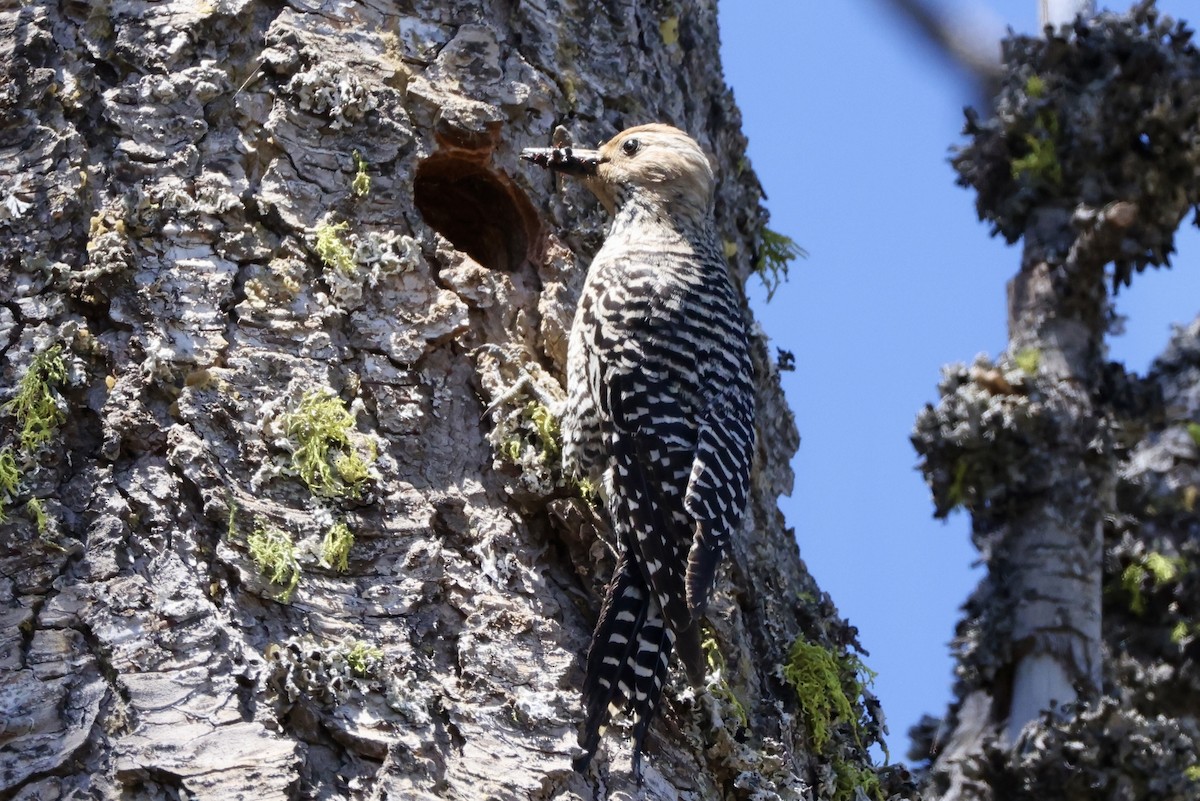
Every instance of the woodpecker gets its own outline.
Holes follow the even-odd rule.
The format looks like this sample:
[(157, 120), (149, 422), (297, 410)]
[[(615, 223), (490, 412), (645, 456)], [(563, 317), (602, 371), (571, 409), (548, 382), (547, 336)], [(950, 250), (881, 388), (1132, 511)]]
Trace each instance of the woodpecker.
[(633, 774), (641, 782), (641, 757), (648, 728), (657, 710), (673, 650), (677, 651), (692, 685), (701, 686), (705, 677), (699, 627), (723, 555), (744, 514), (754, 447), (754, 401), (747, 332), (741, 305), (716, 234), (713, 213), (714, 172), (702, 149), (682, 131), (661, 123), (628, 128), (594, 151), (566, 147), (525, 149), (521, 158), (583, 181), (611, 215), (609, 231), (587, 274), (569, 337), (566, 408), (562, 419), (564, 469), (599, 486), (617, 544), (619, 564), (607, 588), (587, 657), (583, 693), (585, 717), (575, 769), (586, 769), (612, 716), (622, 712), (633, 718)]

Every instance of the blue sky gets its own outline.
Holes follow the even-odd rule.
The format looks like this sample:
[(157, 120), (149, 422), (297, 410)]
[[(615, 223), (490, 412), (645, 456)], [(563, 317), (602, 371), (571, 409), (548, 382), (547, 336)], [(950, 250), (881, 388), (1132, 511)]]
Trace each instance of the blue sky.
[[(767, 193), (772, 228), (793, 237), (808, 253), (770, 303), (752, 278), (750, 298), (773, 344), (794, 352), (798, 368), (783, 379), (801, 434), (794, 493), (780, 501), (809, 569), (859, 631), (889, 724), (892, 759), (905, 757), (908, 729), (924, 712), (940, 716), (951, 697), (950, 641), (960, 606), (980, 576), (965, 514), (937, 522), (908, 437), (917, 411), (935, 398), (941, 365), (1003, 350), (1006, 336), (1006, 283), (1016, 270), (1020, 251), (993, 238), (975, 216), (973, 194), (955, 185), (947, 148), (961, 141), (962, 106), (974, 102), (970, 87), (879, 0), (765, 3), (726, 0), (720, 4), (724, 70), (742, 112), (753, 165)], [(1188, 323), (1200, 309), (1200, 237), (1190, 227), (1180, 239), (1173, 269), (1144, 272), (1117, 299), (1117, 310), (1129, 317), (1124, 335), (1110, 340), (1111, 356), (1140, 373), (1163, 348), (1173, 323)], [(958, 9), (981, 8), (981, 24), (999, 40), (1007, 24), (1024, 33), (1037, 28), (1037, 0), (961, 1)], [(1195, 0), (1159, 0), (1163, 13), (1184, 13)]]

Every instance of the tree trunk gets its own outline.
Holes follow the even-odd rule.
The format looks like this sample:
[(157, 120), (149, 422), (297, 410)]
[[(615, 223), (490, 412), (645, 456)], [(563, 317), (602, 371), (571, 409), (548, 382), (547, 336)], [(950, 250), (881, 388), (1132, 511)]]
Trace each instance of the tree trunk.
[[(1161, 683), (1148, 677), (1172, 663), (1186, 669), (1184, 654), (1141, 651), (1129, 661), (1128, 600), (1113, 591), (1131, 565), (1149, 575), (1145, 552), (1130, 544), (1140, 522), (1153, 523), (1152, 501), (1134, 492), (1128, 476), (1146, 472), (1130, 459), (1140, 437), (1151, 447), (1163, 430), (1155, 381), (1130, 377), (1117, 365), (1105, 364), (1105, 335), (1112, 319), (1105, 284), (1128, 285), (1135, 271), (1166, 263), (1178, 225), (1200, 199), (1193, 177), (1200, 161), (1199, 57), (1185, 28), (1158, 16), (1150, 1), (1124, 16), (1106, 14), (1047, 39), (1018, 37), (1005, 41), (1006, 78), (993, 118), (982, 124), (969, 115), (967, 132), (973, 139), (954, 159), (962, 183), (977, 189), (979, 214), (1011, 241), (1024, 240), (1021, 270), (1009, 287), (1009, 346), (1001, 360), (947, 370), (940, 404), (921, 413), (914, 436), (940, 515), (962, 504), (972, 513), (973, 534), (990, 572), (969, 602), (959, 633), (958, 701), (942, 724), (927, 723), (917, 732), (918, 748), (933, 761), (926, 782), (931, 795), (945, 799), (1194, 798), (1196, 707), (1160, 705)], [(1176, 555), (1148, 559), (1158, 577), (1182, 572)], [(1152, 757), (1129, 757), (1132, 742)]]
[[(26, 3), (0, 12), (0, 187), (0, 348), (4, 352), (0, 546), (1, 794), (30, 798), (565, 798), (631, 794), (628, 732), (613, 730), (589, 774), (571, 772), (580, 708), (581, 659), (612, 562), (602, 523), (558, 471), (554, 418), (574, 300), (606, 222), (596, 202), (517, 161), (522, 147), (549, 144), (556, 126), (589, 145), (635, 122), (670, 121), (695, 135), (719, 167), (718, 221), (735, 274), (746, 279), (765, 220), (735, 106), (721, 76), (714, 3), (478, 4), (234, 0), (153, 2)], [(873, 699), (843, 674), (855, 719), (830, 719), (832, 738), (814, 749), (809, 715), (785, 675), (793, 642), (807, 639), (849, 664), (853, 633), (806, 574), (775, 500), (790, 489), (797, 435), (761, 335), (755, 345), (759, 445), (749, 517), (710, 607), (710, 688), (700, 695), (673, 685), (649, 743), (645, 798), (756, 798), (851, 797), (855, 782), (883, 794), (863, 750), (880, 735)]]

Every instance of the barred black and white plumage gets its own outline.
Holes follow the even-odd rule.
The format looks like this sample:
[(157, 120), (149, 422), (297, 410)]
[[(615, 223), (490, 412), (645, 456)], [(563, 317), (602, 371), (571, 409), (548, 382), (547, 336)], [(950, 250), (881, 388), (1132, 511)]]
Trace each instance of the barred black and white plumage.
[(634, 772), (639, 777), (644, 738), (658, 706), (673, 650), (677, 651), (694, 685), (705, 677), (698, 626), (729, 539), (740, 526), (746, 502), (754, 441), (752, 376), (742, 307), (717, 241), (712, 216), (713, 172), (701, 148), (681, 131), (664, 124), (627, 129), (594, 152), (565, 148), (525, 150), (524, 159), (582, 178), (614, 217), (607, 238), (590, 267), (570, 336), (568, 359), (568, 402), (562, 423), (565, 467), (599, 485), (621, 554), (615, 575), (608, 586), (588, 655), (584, 693), (586, 713), (578, 769), (587, 767), (610, 716), (623, 711), (634, 719)]

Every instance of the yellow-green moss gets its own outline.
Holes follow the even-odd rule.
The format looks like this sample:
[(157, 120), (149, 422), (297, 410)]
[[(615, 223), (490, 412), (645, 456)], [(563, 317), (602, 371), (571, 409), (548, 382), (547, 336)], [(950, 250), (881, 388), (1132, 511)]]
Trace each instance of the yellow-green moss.
[(733, 710), (741, 726), (748, 726), (748, 715), (745, 707), (734, 692), (727, 679), (727, 664), (714, 637), (708, 637), (702, 641), (702, 646), (710, 673), (714, 673), (719, 676), (719, 680), (714, 684), (710, 684), (709, 691), (714, 697), (724, 700)]
[(510, 461), (515, 463), (519, 462), (520, 456), (523, 449), (523, 443), (520, 437), (513, 436), (504, 440), (501, 444), (499, 448), (500, 453)]
[(1045, 95), (1046, 87), (1046, 83), (1040, 76), (1033, 74), (1027, 80), (1025, 86), (1026, 94), (1031, 98), (1037, 99)]
[(1041, 357), (1041, 351), (1035, 348), (1026, 348), (1021, 350), (1015, 355), (1014, 360), (1018, 367), (1027, 374), (1032, 375), (1036, 375), (1040, 365)]
[(590, 479), (586, 477), (577, 480), (576, 485), (580, 498), (586, 502), (589, 506), (595, 506), (598, 500), (599, 495), (597, 485)]
[(856, 790), (861, 789), (867, 797), (879, 801), (884, 801), (883, 791), (877, 772), (869, 766), (859, 767), (840, 760), (834, 762), (833, 766), (836, 778), (835, 789), (831, 801), (852, 801), (856, 796)]
[(25, 503), (25, 512), (34, 525), (41, 543), (46, 546), (55, 550), (65, 552), (66, 548), (55, 539), (52, 519), (46, 509), (43, 501), (39, 498), (34, 497)]
[(348, 559), (349, 553), (354, 543), (354, 534), (344, 521), (338, 521), (332, 525), (325, 535), (322, 544), (322, 561), (333, 569), (340, 571), (348, 570)]
[(283, 430), (293, 445), (292, 462), (297, 473), (314, 494), (325, 497), (359, 497), (370, 476), (369, 469), (375, 458), (374, 447), (353, 442), (351, 436), (356, 421), (340, 398), (330, 391), (317, 389), (305, 394), (295, 409), (282, 415)]
[(965, 493), (966, 479), (968, 468), (968, 464), (965, 458), (961, 458), (955, 463), (954, 472), (954, 476), (947, 490), (947, 500), (951, 508), (955, 508), (961, 506), (965, 501)]
[(0, 522), (4, 522), (7, 518), (5, 511), (6, 506), (16, 497), (20, 479), (20, 472), (17, 466), (11, 446), (6, 446), (0, 450)]
[(820, 646), (797, 639), (790, 650), (787, 663), (783, 667), (783, 674), (788, 683), (795, 689), (807, 729), (811, 737), (815, 750), (821, 751), (828, 742), (830, 726), (838, 722), (848, 722), (856, 726), (855, 714), (851, 702), (842, 687), (841, 668), (838, 658), (831, 652)]
[(561, 451), (561, 434), (558, 421), (549, 408), (540, 403), (532, 402), (526, 407), (526, 413), (534, 426), (534, 430), (538, 438), (543, 460), (556, 456)]
[(352, 250), (342, 239), (342, 235), (348, 228), (348, 223), (343, 222), (337, 224), (323, 223), (315, 228), (314, 233), (316, 238), (315, 249), (318, 256), (327, 267), (334, 268), (345, 274), (352, 274), (356, 268)]
[(1200, 423), (1194, 422), (1189, 422), (1185, 428), (1195, 444), (1200, 448)]
[(675, 45), (679, 39), (679, 29), (680, 21), (678, 16), (671, 16), (663, 19), (659, 26), (660, 34), (665, 45), (670, 46)]
[[(783, 669), (784, 678), (795, 689), (805, 724), (816, 752), (823, 752), (830, 741), (830, 728), (837, 724), (847, 724), (857, 749), (863, 749), (871, 743), (863, 744), (861, 734), (863, 727), (858, 700), (875, 676), (857, 656), (849, 653), (840, 655), (820, 646), (798, 639), (793, 645)], [(860, 797), (858, 791), (873, 801), (884, 801), (883, 790), (877, 773), (869, 764), (863, 765), (847, 761), (840, 750), (826, 755), (833, 757), (831, 764), (835, 774), (835, 786), (831, 801), (848, 801)], [(875, 739), (883, 747), (885, 759), (890, 758), (882, 740)]]
[(1196, 782), (1200, 782), (1200, 764), (1187, 767), (1184, 772), (1186, 777), (1191, 781)]
[(346, 663), (354, 675), (362, 677), (371, 677), (377, 672), (382, 662), (383, 652), (380, 648), (372, 646), (364, 641), (354, 641), (353, 645), (345, 654)]
[(57, 344), (34, 356), (29, 368), (19, 382), (16, 396), (4, 404), (4, 411), (14, 416), (20, 429), (18, 437), (21, 449), (29, 454), (52, 438), (58, 426), (65, 418), (65, 414), (56, 402), (52, 388), (66, 380), (66, 368), (61, 345)]
[(34, 523), (37, 531), (40, 537), (45, 537), (49, 529), (49, 516), (45, 510), (44, 505), (41, 499), (35, 497), (30, 499), (26, 504), (26, 509)]
[(357, 150), (356, 150), (352, 153), (356, 167), (356, 173), (351, 185), (351, 189), (354, 195), (361, 197), (365, 196), (369, 193), (371, 185), (371, 179), (366, 170), (367, 162)]
[(235, 540), (238, 535), (238, 530), (236, 522), (237, 506), (232, 497), (227, 497), (228, 512), (227, 525), (227, 538), (231, 541)]
[(1034, 133), (1024, 133), (1024, 140), (1029, 152), (1012, 163), (1012, 175), (1015, 180), (1025, 177), (1044, 183), (1053, 188), (1060, 187), (1063, 179), (1061, 163), (1057, 156), (1057, 148), (1060, 135), (1060, 127), (1057, 115), (1051, 111), (1044, 111), (1038, 114)]
[(1180, 569), (1185, 566), (1185, 561), (1180, 557), (1168, 558), (1157, 552), (1150, 552), (1145, 557), (1143, 561), (1148, 572), (1154, 578), (1155, 586), (1158, 587), (1173, 581), (1178, 577)]
[(1177, 579), (1179, 573), (1186, 565), (1186, 561), (1180, 557), (1168, 557), (1156, 552), (1150, 552), (1126, 567), (1121, 574), (1121, 586), (1130, 596), (1129, 607), (1135, 615), (1143, 615), (1146, 609), (1146, 599), (1142, 588), (1147, 579), (1151, 579), (1155, 590)]
[(523, 425), (516, 429), (517, 433), (524, 430), (525, 434), (515, 433), (502, 441), (498, 448), (499, 452), (511, 462), (521, 464), (527, 444), (535, 448), (537, 461), (544, 464), (557, 457), (561, 451), (561, 433), (558, 420), (546, 405), (531, 400), (522, 411), (522, 416), (530, 423), (527, 427)]
[(247, 538), (247, 544), (250, 555), (260, 573), (272, 583), (284, 587), (283, 591), (277, 596), (279, 600), (285, 603), (289, 601), (300, 581), (301, 570), (297, 557), (297, 551), (293, 538), (288, 532), (273, 526), (260, 519)]

